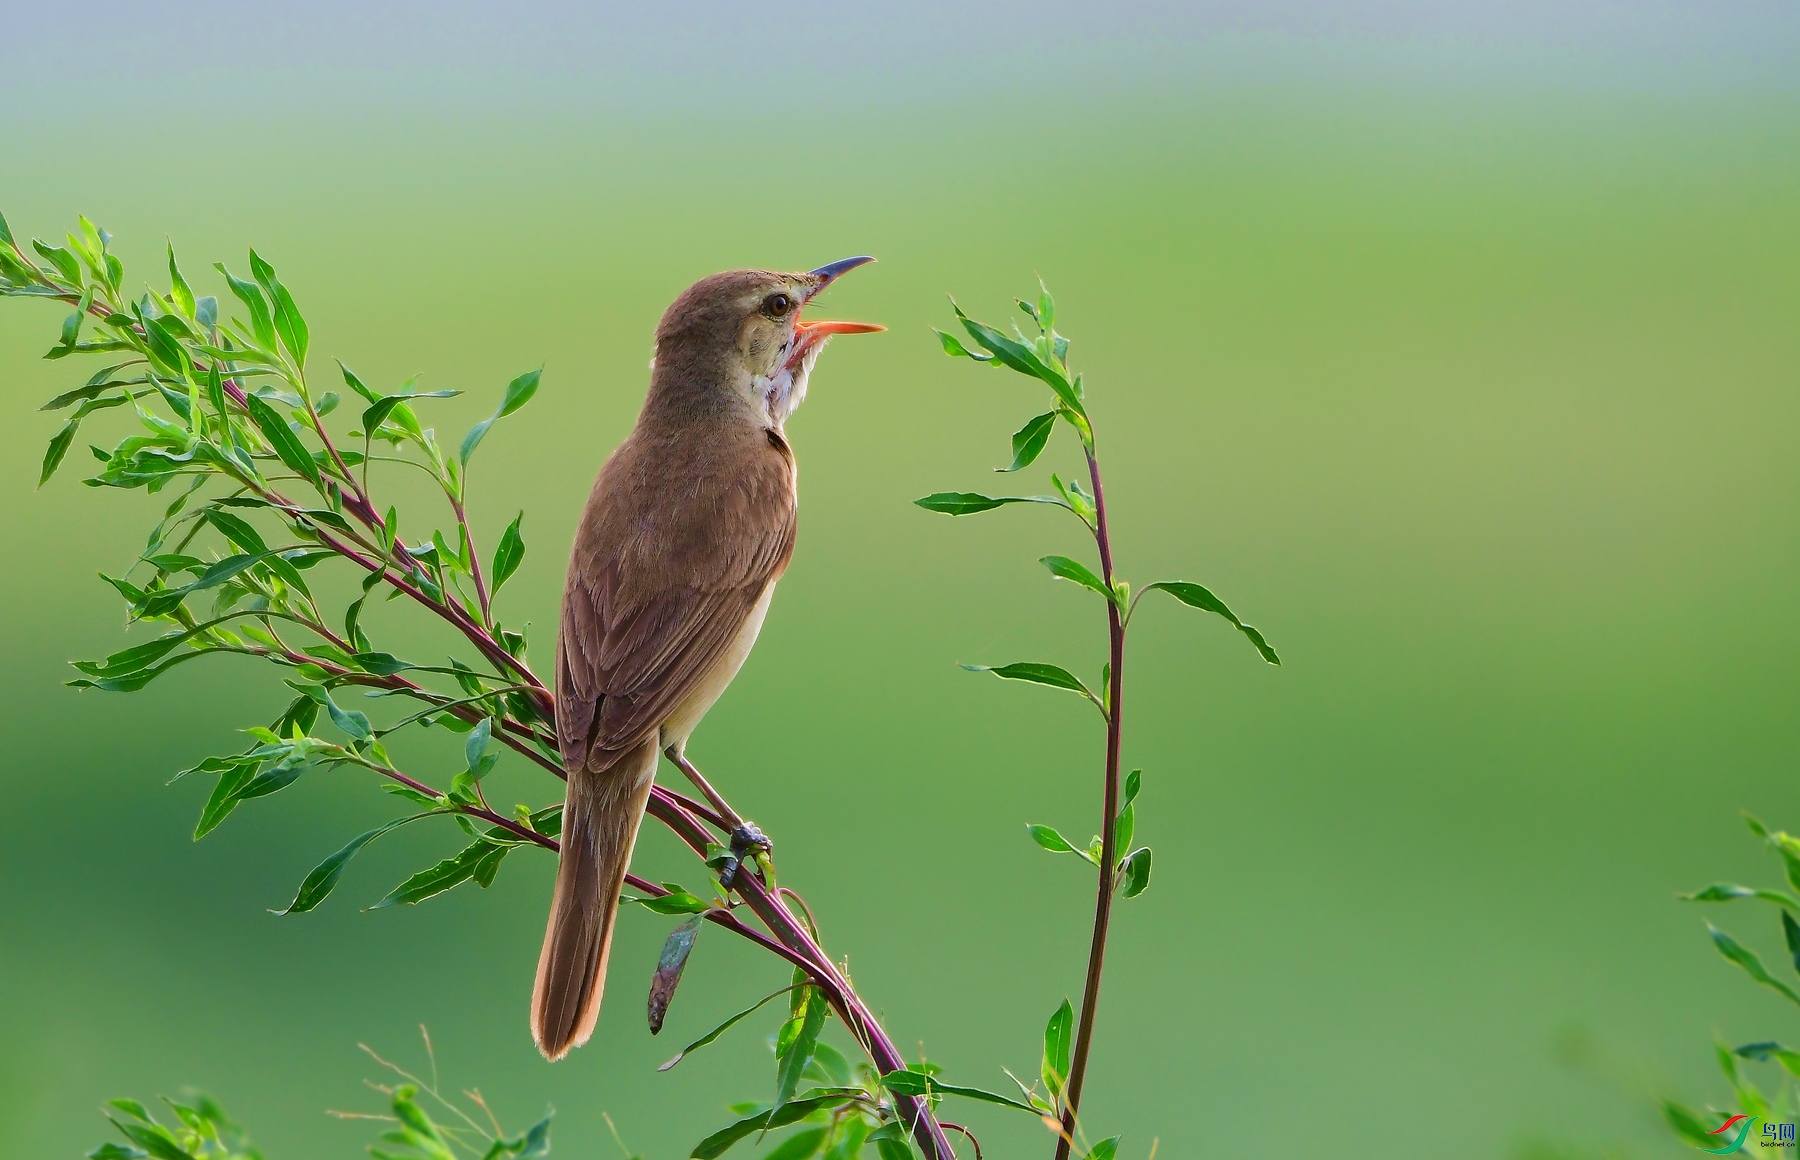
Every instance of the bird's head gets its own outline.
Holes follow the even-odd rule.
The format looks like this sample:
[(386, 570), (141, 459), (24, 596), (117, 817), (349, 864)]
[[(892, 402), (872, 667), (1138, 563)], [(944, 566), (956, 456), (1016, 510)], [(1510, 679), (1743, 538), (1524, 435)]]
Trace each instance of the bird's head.
[(885, 328), (877, 324), (802, 319), (803, 308), (843, 273), (874, 260), (855, 256), (804, 273), (740, 270), (711, 275), (685, 290), (666, 311), (657, 329), (652, 398), (685, 407), (746, 407), (757, 420), (779, 428), (805, 396), (808, 377), (818, 355), (830, 337), (839, 334), (882, 332)]

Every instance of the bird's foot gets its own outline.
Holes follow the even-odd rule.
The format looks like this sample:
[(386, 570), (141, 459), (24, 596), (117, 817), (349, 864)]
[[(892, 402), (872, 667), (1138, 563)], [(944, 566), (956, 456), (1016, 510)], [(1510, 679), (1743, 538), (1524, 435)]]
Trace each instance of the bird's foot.
[(727, 888), (731, 887), (746, 857), (759, 858), (772, 852), (772, 841), (754, 825), (746, 822), (739, 825), (730, 835), (730, 853), (721, 866), (719, 876), (721, 884)]
[(772, 851), (772, 841), (753, 824), (746, 822), (739, 825), (730, 836), (732, 850), (741, 858), (752, 848), (765, 853)]

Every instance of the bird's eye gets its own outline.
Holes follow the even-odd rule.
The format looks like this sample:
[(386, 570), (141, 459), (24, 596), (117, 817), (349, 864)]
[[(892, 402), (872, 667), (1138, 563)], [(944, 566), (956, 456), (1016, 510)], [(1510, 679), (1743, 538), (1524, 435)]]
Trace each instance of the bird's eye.
[(793, 302), (790, 296), (785, 293), (778, 292), (768, 296), (763, 302), (763, 311), (772, 318), (781, 318), (792, 308)]

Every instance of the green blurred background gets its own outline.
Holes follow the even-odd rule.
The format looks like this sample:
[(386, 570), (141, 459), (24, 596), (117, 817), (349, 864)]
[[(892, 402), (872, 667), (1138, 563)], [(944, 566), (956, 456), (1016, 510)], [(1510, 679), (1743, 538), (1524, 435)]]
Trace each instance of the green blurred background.
[[(1049, 511), (1012, 509), (952, 523), (909, 504), (929, 490), (990, 488), (1010, 432), (1042, 402), (1025, 382), (943, 359), (927, 329), (950, 316), (943, 292), (991, 318), (1045, 277), (1093, 399), (1126, 577), (1203, 580), (1268, 633), (1287, 663), (1272, 670), (1215, 618), (1148, 604), (1133, 642), (1127, 763), (1146, 769), (1139, 834), (1157, 849), (1155, 884), (1118, 921), (1087, 1115), (1127, 1152), (1527, 1155), (1543, 1143), (1672, 1155), (1650, 1097), (1718, 1098), (1709, 1043), (1793, 1036), (1792, 1013), (1719, 960), (1677, 889), (1772, 877), (1735, 811), (1795, 827), (1800, 532), (1800, 20), (1793, 6), (1292, 4), (1125, 7), (608, 8), (99, 6), (9, 11), (0, 107), (0, 202), (16, 233), (57, 236), (83, 211), (115, 233), (133, 285), (156, 282), (166, 235), (205, 294), (253, 243), (298, 294), (320, 356), (340, 356), (373, 384), (467, 388), (433, 415), (458, 435), (520, 370), (546, 365), (539, 399), (488, 437), (474, 471), (475, 517), (488, 542), (523, 507), (528, 554), (502, 615), (531, 622), (544, 667), (570, 527), (598, 464), (633, 419), (659, 310), (692, 278), (736, 264), (800, 268), (863, 251), (882, 259), (834, 289), (828, 311), (892, 328), (831, 349), (791, 430), (803, 467), (801, 545), (756, 654), (692, 746), (699, 762), (778, 839), (783, 879), (801, 886), (893, 1033), (974, 1084), (1033, 1067), (1041, 1022), (1081, 981), (1089, 881), (1028, 844), (1024, 821), (1093, 828), (1100, 733), (1070, 700), (961, 673), (952, 662), (1047, 659), (1092, 672), (1102, 659), (1098, 608), (1032, 562), (1082, 545)], [(142, 496), (82, 489), (72, 469), (33, 495), (40, 450), (58, 421), (32, 409), (93, 369), (40, 361), (62, 312), (16, 301), (0, 308), (5, 393), (6, 757), (0, 777), (0, 1154), (73, 1157), (103, 1137), (99, 1100), (203, 1086), (248, 1124), (272, 1159), (357, 1155), (370, 1133), (322, 1110), (374, 1108), (358, 1040), (413, 1062), (427, 1022), (449, 1081), (478, 1084), (512, 1124), (555, 1104), (559, 1156), (616, 1156), (600, 1113), (650, 1158), (674, 1157), (771, 1083), (762, 1020), (663, 1076), (653, 1070), (681, 1042), (782, 979), (774, 963), (709, 932), (659, 1041), (644, 1032), (639, 996), (668, 919), (626, 916), (597, 1040), (554, 1068), (533, 1053), (524, 1018), (552, 865), (522, 853), (491, 888), (367, 915), (358, 910), (455, 840), (420, 827), (365, 853), (321, 912), (272, 918), (311, 864), (396, 805), (351, 775), (315, 776), (189, 843), (205, 784), (163, 780), (274, 711), (280, 686), (253, 668), (188, 666), (132, 698), (69, 691), (65, 662), (119, 647), (119, 604), (93, 574), (125, 565), (153, 517)], [(1042, 1127), (976, 1108), (965, 1115), (1000, 1157), (1048, 1146)], [(673, 841), (650, 830), (641, 872), (694, 877)], [(448, 647), (389, 607), (377, 623), (398, 650)], [(556, 785), (503, 762), (501, 796), (546, 803)]]

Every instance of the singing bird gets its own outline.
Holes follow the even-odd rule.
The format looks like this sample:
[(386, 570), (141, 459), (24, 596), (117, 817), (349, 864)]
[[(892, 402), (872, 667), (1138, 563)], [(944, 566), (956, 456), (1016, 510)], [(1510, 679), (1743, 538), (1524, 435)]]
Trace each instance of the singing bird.
[[(556, 662), (556, 727), (567, 780), (558, 873), (532, 999), (531, 1028), (540, 1052), (554, 1061), (589, 1039), (599, 1012), (620, 892), (661, 752), (678, 760), (693, 729), (734, 678), (754, 644), (796, 539), (796, 463), (783, 424), (805, 396), (810, 372), (830, 336), (883, 330), (873, 324), (801, 320), (803, 306), (844, 273), (874, 259), (857, 256), (801, 274), (740, 269), (711, 276), (686, 289), (666, 311), (657, 328), (650, 386), (635, 427), (600, 470), (576, 532), (566, 579)], [(734, 846), (761, 838), (740, 827)]]

